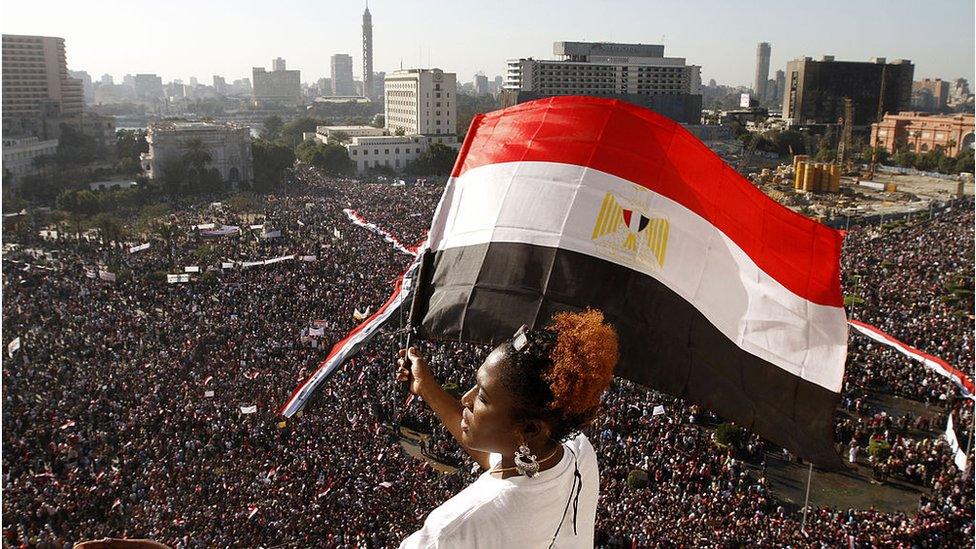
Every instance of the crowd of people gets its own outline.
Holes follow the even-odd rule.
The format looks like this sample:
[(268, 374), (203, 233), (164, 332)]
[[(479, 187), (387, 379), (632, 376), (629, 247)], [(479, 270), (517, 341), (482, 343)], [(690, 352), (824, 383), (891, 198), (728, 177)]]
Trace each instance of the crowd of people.
[[(149, 241), (150, 249), (134, 252), (90, 238), (30, 236), (5, 249), (3, 267), (3, 344), (20, 337), (20, 346), (3, 363), (3, 545), (13, 547), (70, 547), (74, 542), (108, 536), (150, 538), (175, 547), (393, 547), (421, 525), (427, 513), (471, 482), (479, 472), (418, 402), (406, 410), (391, 371), (404, 336), (395, 321), (322, 386), (302, 413), (285, 421), (277, 412), (293, 391), (357, 322), (353, 313), (381, 305), (413, 258), (349, 221), (342, 209), (351, 207), (410, 246), (422, 240), (443, 187), (399, 186), (330, 179), (308, 167), (297, 169), (298, 186), (263, 199), (257, 211), (235, 211), (226, 203), (175, 203), (160, 221), (181, 229), (170, 238), (133, 234), (131, 245)], [(955, 408), (956, 431), (963, 436), (972, 429), (972, 404), (963, 405), (953, 384), (902, 357), (852, 335), (843, 407), (836, 416), (838, 449), (883, 436), (892, 446), (891, 456), (871, 466), (918, 486), (923, 494), (916, 514), (884, 513), (869, 509), (813, 508), (801, 533), (799, 509), (776, 498), (763, 474), (766, 455), (781, 451), (750, 434), (735, 453), (716, 447), (712, 427), (722, 419), (694, 405), (621, 381), (606, 394), (604, 412), (588, 430), (602, 467), (596, 541), (605, 547), (842, 545), (971, 546), (973, 542), (973, 468), (959, 472), (945, 443), (936, 438), (948, 410)], [(958, 312), (972, 310), (972, 293), (955, 301), (943, 299), (955, 281), (973, 286), (973, 205), (971, 201), (938, 218), (881, 230), (851, 230), (844, 251), (845, 292), (861, 298), (852, 314), (955, 364), (973, 364), (972, 319)], [(441, 382), (465, 389), (488, 350), (471, 344), (420, 342)], [(444, 475), (405, 453), (394, 428), (398, 419), (431, 431), (426, 447), (458, 468)], [(867, 398), (876, 391), (921, 401), (938, 411), (939, 423), (919, 425), (917, 418), (880, 415)], [(241, 227), (241, 234), (209, 238), (190, 228), (205, 222)], [(184, 272), (189, 265), (201, 268), (188, 283), (167, 283), (162, 274)], [(243, 269), (242, 262), (287, 256), (293, 259)], [(627, 481), (637, 468), (647, 473), (647, 487)], [(100, 270), (120, 273), (114, 282), (86, 275)], [(655, 405), (665, 405), (666, 414), (652, 415)], [(308, 328), (325, 328), (322, 336), (309, 335)]]

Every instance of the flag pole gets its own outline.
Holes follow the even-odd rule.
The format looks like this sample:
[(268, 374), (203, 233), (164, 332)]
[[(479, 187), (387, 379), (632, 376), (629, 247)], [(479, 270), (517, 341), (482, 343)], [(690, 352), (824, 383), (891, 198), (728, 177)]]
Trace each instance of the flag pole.
[(808, 509), (809, 505), (809, 501), (810, 489), (812, 478), (813, 463), (810, 462), (808, 473), (808, 477), (806, 487), (806, 493), (804, 505), (803, 510), (803, 515), (801, 525), (801, 532), (805, 532), (805, 527), (807, 519)]

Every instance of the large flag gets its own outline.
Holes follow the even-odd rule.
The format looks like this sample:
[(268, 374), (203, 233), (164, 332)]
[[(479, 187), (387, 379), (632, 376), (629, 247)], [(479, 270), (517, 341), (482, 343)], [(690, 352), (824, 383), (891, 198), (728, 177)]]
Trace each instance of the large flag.
[(680, 125), (649, 110), (617, 100), (570, 96), (533, 101), (474, 118), (432, 224), (417, 297), (420, 337), (491, 343), (509, 338), (522, 323), (541, 327), (558, 311), (601, 308), (620, 335), (619, 376), (697, 402), (822, 466), (841, 465), (833, 446), (832, 418), (842, 384), (848, 334), (838, 274), (842, 234), (785, 208), (763, 194)]
[(974, 382), (962, 371), (952, 366), (944, 360), (920, 350), (897, 339), (876, 327), (857, 320), (851, 319), (849, 324), (858, 332), (879, 343), (886, 345), (911, 358), (920, 362), (925, 366), (940, 375), (947, 378), (957, 385), (964, 397), (976, 400), (976, 390), (974, 390)]

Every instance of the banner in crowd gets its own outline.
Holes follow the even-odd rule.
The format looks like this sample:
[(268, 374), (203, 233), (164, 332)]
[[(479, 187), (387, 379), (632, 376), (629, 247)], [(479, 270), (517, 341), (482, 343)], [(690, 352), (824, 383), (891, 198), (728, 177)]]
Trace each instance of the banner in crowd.
[(205, 237), (220, 237), (240, 234), (240, 228), (237, 226), (221, 225), (220, 228), (213, 228), (209, 230), (200, 230), (200, 236)]
[(367, 307), (363, 313), (357, 308), (354, 309), (353, 318), (354, 320), (361, 321), (368, 317), (370, 313), (370, 308), (372, 307)]
[(944, 436), (952, 452), (954, 463), (960, 471), (965, 471), (967, 463), (967, 455), (960, 446), (959, 442), (954, 429), (952, 413), (950, 409), (947, 422), (946, 429)]
[(323, 337), (325, 332), (324, 328), (308, 328), (307, 336), (311, 337)]
[(200, 267), (198, 266), (185, 266), (184, 268), (184, 272), (187, 273), (199, 273), (200, 271)]
[(135, 246), (129, 248), (129, 253), (134, 253), (145, 250), (150, 248), (150, 243), (149, 242)]
[(212, 223), (202, 223), (204, 224), (200, 224), (194, 225), (192, 226), (192, 230), (212, 230), (216, 228), (216, 224)]
[(942, 359), (926, 353), (895, 338), (876, 327), (857, 320), (851, 319), (850, 324), (855, 330), (875, 341), (893, 348), (899, 352), (919, 362), (936, 373), (949, 379), (956, 384), (966, 398), (976, 400), (973, 381), (961, 371), (952, 366)]
[(300, 257), (301, 260), (305, 262), (313, 262), (317, 260), (317, 256), (315, 255), (304, 255)]
[(167, 283), (186, 283), (190, 282), (190, 274), (167, 274)]
[(379, 309), (332, 347), (326, 359), (320, 362), (315, 372), (300, 385), (279, 412), (286, 417), (290, 417), (302, 409), (317, 387), (347, 360), (356, 355), (361, 347), (367, 343), (405, 304), (410, 296), (411, 280), (420, 263), (419, 255), (406, 272), (395, 281), (393, 291), (389, 298)]
[(109, 282), (116, 282), (117, 278), (115, 273), (103, 270), (98, 270), (98, 279)]
[(233, 269), (235, 264), (233, 263), (235, 262), (222, 262), (221, 264), (221, 268), (224, 269)]
[(658, 405), (656, 406), (655, 406), (652, 412), (652, 416), (664, 415), (666, 413), (663, 405)]
[(15, 352), (21, 348), (21, 338), (18, 336), (9, 343), (7, 347), (8, 357), (12, 358)]
[(285, 256), (281, 256), (265, 260), (249, 261), (241, 262), (242, 268), (247, 268), (260, 265), (268, 265), (278, 263), (284, 261), (295, 259), (295, 255), (287, 255)]
[(769, 198), (679, 124), (646, 108), (608, 98), (565, 96), (528, 102), (474, 117), (428, 233), (431, 262), (418, 286), (419, 337), (485, 343), (507, 340), (522, 324), (541, 328), (556, 312), (600, 308), (619, 333), (621, 353), (617, 376), (696, 402), (806, 459), (828, 468), (843, 466), (833, 446), (833, 416), (842, 388), (848, 333), (840, 285), (841, 233), (795, 212)]
[(97, 279), (98, 277), (98, 271), (94, 269), (86, 269), (85, 272), (85, 276), (90, 279)]
[(338, 228), (334, 228), (333, 231), (333, 237), (336, 239), (341, 239), (342, 237), (340, 230)]
[(252, 414), (257, 412), (257, 407), (256, 405), (253, 405), (249, 406), (241, 406), (240, 408), (241, 414)]
[(413, 256), (417, 256), (417, 248), (411, 249), (407, 247), (394, 236), (384, 229), (369, 221), (362, 217), (357, 211), (350, 209), (344, 209), (343, 211), (352, 222), (358, 226), (363, 227), (372, 232), (383, 237), (385, 241), (393, 245), (394, 248), (405, 254)]
[(265, 239), (271, 239), (278, 238), (282, 236), (281, 230), (267, 230), (262, 233), (261, 237)]

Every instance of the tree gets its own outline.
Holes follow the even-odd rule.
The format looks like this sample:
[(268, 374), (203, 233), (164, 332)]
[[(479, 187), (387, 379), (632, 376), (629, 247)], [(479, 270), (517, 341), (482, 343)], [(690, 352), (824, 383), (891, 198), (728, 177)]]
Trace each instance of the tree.
[(187, 169), (187, 178), (190, 182), (191, 192), (202, 192), (206, 190), (207, 184), (211, 182), (207, 179), (207, 165), (211, 162), (212, 157), (204, 143), (199, 139), (193, 139), (186, 143), (186, 149), (180, 158)]
[(144, 130), (118, 130), (116, 133), (116, 148), (117, 156), (120, 160), (129, 159), (134, 160), (138, 163), (140, 160), (140, 154), (149, 152), (149, 147)]
[(276, 115), (271, 115), (263, 121), (263, 127), (261, 131), (261, 138), (268, 140), (276, 140), (281, 136), (281, 132), (283, 127), (283, 123), (280, 117)]
[(341, 131), (330, 132), (329, 143), (338, 144), (350, 142), (351, 138), (348, 133)]
[(307, 132), (315, 132), (317, 127), (321, 125), (326, 125), (325, 121), (309, 117), (301, 117), (284, 125), (280, 131), (280, 140), (290, 147), (295, 149), (304, 139), (303, 134)]
[(92, 221), (92, 225), (99, 231), (100, 237), (103, 244), (123, 242), (125, 234), (125, 226), (121, 219), (109, 213), (99, 213)]
[(406, 166), (407, 173), (418, 175), (449, 175), (453, 169), (458, 154), (456, 150), (443, 144), (436, 143), (431, 145), (422, 154)]
[(296, 150), (296, 157), (303, 162), (314, 166), (331, 175), (343, 175), (351, 172), (354, 166), (345, 147), (335, 144), (323, 144), (310, 140), (301, 144)]
[(254, 177), (253, 190), (257, 192), (268, 192), (281, 185), (284, 180), (285, 172), (295, 164), (295, 154), (290, 146), (280, 143), (261, 139), (253, 140), (251, 145), (254, 171)]
[(57, 197), (55, 201), (57, 208), (71, 213), (83, 216), (89, 216), (93, 215), (98, 211), (100, 206), (98, 197), (89, 190), (85, 189), (83, 190), (63, 190)]
[(163, 185), (163, 189), (172, 197), (175, 198), (185, 183), (188, 173), (187, 167), (184, 161), (180, 158), (170, 157), (161, 162), (160, 173), (160, 179)]
[(86, 165), (105, 155), (104, 147), (92, 137), (87, 135), (67, 124), (61, 124), (60, 128), (61, 132), (57, 152), (57, 163), (62, 167), (66, 167)]

